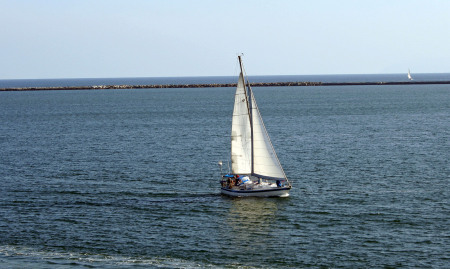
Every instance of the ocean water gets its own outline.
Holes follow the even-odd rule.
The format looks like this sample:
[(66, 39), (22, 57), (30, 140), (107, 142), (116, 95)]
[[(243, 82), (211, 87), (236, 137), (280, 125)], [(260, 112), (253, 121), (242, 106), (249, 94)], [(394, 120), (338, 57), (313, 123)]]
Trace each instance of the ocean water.
[(105, 90), (88, 91), (0, 92), (0, 263), (2, 268), (371, 268), (448, 268), (450, 261), (450, 85), (415, 85), (408, 86), (272, 87), (254, 88), (255, 96), (278, 156), (293, 186), (289, 198), (228, 198), (220, 195), (218, 160), (229, 160), (231, 118), (234, 88)]

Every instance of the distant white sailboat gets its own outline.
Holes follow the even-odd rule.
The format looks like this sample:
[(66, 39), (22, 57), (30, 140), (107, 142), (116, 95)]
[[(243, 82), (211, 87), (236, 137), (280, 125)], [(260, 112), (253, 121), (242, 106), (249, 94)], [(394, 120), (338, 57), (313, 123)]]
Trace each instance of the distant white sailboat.
[(410, 69), (408, 69), (408, 74), (407, 75), (409, 80), (413, 80), (412, 75), (411, 77)]
[[(241, 56), (238, 56), (240, 67), (240, 73), (236, 90), (232, 121), (231, 138), (231, 157), (232, 169), (231, 173), (222, 176), (221, 183), (221, 193), (226, 195), (242, 197), (247, 196), (274, 197), (284, 197), (289, 196), (291, 185), (286, 176), (273, 147), (257, 106), (253, 92), (248, 81), (246, 81)], [(223, 163), (219, 162), (220, 167)]]

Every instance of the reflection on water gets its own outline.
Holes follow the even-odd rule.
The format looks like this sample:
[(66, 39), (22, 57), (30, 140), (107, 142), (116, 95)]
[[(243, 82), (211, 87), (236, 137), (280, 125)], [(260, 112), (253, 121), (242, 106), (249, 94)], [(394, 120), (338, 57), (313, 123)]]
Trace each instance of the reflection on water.
[(228, 213), (225, 219), (226, 230), (229, 234), (226, 236), (230, 239), (231, 245), (236, 247), (241, 252), (257, 253), (260, 248), (262, 251), (269, 241), (273, 240), (276, 228), (273, 224), (276, 222), (276, 218), (279, 205), (279, 199), (271, 198), (267, 198), (263, 199), (259, 198), (235, 198), (230, 200), (231, 205)]

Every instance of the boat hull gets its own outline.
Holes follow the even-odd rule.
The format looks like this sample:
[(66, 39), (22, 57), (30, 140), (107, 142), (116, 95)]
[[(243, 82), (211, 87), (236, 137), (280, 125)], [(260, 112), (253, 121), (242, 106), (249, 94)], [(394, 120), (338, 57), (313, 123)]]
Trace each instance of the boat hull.
[(221, 188), (221, 193), (228, 196), (237, 197), (285, 197), (289, 196), (289, 192), (291, 188), (292, 187), (282, 187), (278, 188), (259, 189), (255, 190), (242, 190), (225, 188)]

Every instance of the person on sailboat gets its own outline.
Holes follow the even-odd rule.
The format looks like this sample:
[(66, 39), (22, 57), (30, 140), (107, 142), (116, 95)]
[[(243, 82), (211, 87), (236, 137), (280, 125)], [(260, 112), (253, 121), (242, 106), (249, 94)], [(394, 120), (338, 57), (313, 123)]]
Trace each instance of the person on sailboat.
[(227, 186), (230, 190), (232, 187), (232, 180), (233, 179), (229, 178), (227, 180)]
[(235, 186), (239, 186), (241, 182), (241, 180), (239, 175), (235, 175), (235, 183), (234, 181), (235, 185), (234, 183)]

